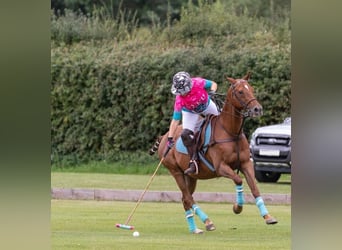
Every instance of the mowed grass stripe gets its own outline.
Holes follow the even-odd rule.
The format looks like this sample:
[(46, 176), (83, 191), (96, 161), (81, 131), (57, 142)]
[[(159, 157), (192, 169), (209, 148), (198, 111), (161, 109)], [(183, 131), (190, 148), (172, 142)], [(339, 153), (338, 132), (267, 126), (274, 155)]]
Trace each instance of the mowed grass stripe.
[[(129, 190), (141, 190), (145, 188), (151, 177), (151, 175), (139, 175), (117, 174), (82, 173), (71, 173), (51, 172), (51, 187), (56, 188), (94, 188)], [(196, 192), (235, 192), (235, 185), (230, 179), (222, 178), (214, 178), (216, 179), (204, 180), (198, 180), (197, 185)], [(268, 193), (291, 194), (291, 175), (282, 175), (280, 180), (276, 183), (257, 183), (261, 193)], [(179, 190), (173, 177), (169, 175), (156, 175), (153, 180), (148, 190), (180, 191)], [(251, 193), (245, 180), (244, 181), (245, 193)]]
[[(260, 216), (256, 205), (246, 205), (242, 214), (238, 215), (233, 214), (231, 204), (213, 203), (200, 203), (201, 207), (215, 223), (217, 230), (212, 232), (206, 232), (202, 235), (193, 235), (189, 233), (185, 219), (182, 205), (178, 203), (166, 203), (144, 202), (140, 205), (134, 214), (130, 223), (140, 232), (140, 237), (134, 238), (131, 231), (115, 228), (115, 223), (124, 223), (135, 205), (135, 202), (103, 201), (51, 200), (51, 235), (52, 249), (150, 249), (237, 249), (242, 250), (287, 249), (291, 249), (291, 207), (286, 205), (268, 206), (269, 212), (278, 219), (279, 223), (275, 225), (266, 225)], [(196, 222), (199, 228), (205, 228), (196, 216)]]

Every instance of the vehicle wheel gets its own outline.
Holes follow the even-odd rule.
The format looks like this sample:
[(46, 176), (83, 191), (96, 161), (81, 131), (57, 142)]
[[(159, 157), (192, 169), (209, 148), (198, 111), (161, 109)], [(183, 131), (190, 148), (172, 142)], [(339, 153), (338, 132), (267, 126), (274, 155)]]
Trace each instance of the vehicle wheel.
[(255, 176), (258, 182), (277, 182), (279, 179), (281, 175), (281, 173), (266, 171), (257, 171), (256, 169), (255, 174)]

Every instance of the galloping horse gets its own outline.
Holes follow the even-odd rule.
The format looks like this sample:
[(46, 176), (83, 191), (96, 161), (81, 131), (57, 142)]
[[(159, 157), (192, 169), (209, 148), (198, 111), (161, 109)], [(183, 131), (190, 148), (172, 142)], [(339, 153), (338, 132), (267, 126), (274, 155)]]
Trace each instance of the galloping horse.
[[(241, 212), (245, 201), (243, 191), (243, 182), (241, 177), (234, 170), (241, 171), (244, 175), (261, 215), (267, 224), (274, 224), (278, 221), (270, 215), (266, 207), (256, 184), (253, 164), (250, 159), (250, 151), (248, 141), (242, 130), (245, 118), (248, 117), (256, 117), (262, 115), (262, 107), (256, 99), (254, 95), (252, 86), (248, 82), (251, 73), (249, 73), (241, 79), (227, 78), (230, 83), (222, 110), (218, 116), (212, 116), (206, 117), (203, 122), (211, 127), (210, 138), (206, 151), (203, 154), (206, 160), (211, 164), (211, 168), (201, 161), (199, 163), (199, 174), (184, 175), (184, 170), (188, 168), (190, 158), (188, 154), (181, 152), (174, 146), (165, 155), (168, 134), (159, 137), (155, 144), (151, 149), (151, 154), (158, 149), (158, 154), (163, 164), (169, 171), (174, 178), (178, 186), (182, 193), (182, 200), (186, 219), (191, 233), (198, 234), (203, 233), (203, 230), (197, 228), (194, 218), (194, 213), (198, 216), (205, 225), (207, 231), (215, 230), (215, 226), (206, 213), (197, 205), (192, 196), (195, 191), (196, 185), (198, 179), (209, 179), (219, 177), (224, 177), (232, 179), (235, 183), (236, 201), (233, 206), (233, 211), (237, 214)], [(198, 145), (203, 145), (206, 136), (203, 128), (199, 133)], [(182, 129), (180, 124), (174, 137), (176, 141), (180, 136)]]

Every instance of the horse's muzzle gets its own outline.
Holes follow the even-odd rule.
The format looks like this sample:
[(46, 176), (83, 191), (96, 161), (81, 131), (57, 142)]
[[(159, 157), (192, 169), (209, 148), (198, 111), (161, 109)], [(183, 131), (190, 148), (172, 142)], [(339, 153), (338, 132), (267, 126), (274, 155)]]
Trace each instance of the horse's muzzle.
[(248, 110), (248, 113), (250, 117), (258, 117), (262, 115), (263, 113), (263, 109), (261, 105), (256, 105), (254, 106)]

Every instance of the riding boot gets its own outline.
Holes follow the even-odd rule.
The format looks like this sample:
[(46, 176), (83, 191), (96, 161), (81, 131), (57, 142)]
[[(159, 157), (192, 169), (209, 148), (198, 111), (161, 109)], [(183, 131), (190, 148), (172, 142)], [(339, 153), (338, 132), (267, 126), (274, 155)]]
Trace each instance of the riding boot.
[(187, 146), (187, 149), (190, 157), (189, 168), (184, 171), (185, 174), (198, 174), (198, 161), (197, 146), (198, 145), (194, 144), (190, 146)]
[(197, 147), (196, 143), (195, 136), (194, 132), (188, 129), (184, 129), (182, 132), (181, 137), (183, 141), (184, 145), (187, 149), (188, 153), (190, 157), (189, 168), (185, 170), (184, 174), (194, 174), (194, 173), (198, 174), (198, 165), (197, 161), (198, 157), (197, 152)]

